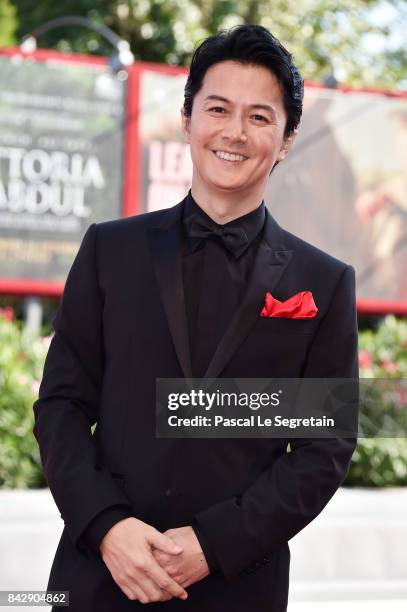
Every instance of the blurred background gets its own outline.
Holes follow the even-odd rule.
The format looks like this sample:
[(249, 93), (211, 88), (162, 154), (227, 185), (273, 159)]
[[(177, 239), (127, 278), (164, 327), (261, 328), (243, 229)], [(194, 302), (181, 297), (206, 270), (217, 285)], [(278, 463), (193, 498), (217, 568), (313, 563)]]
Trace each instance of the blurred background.
[(292, 560), (289, 612), (351, 610), (407, 610), (407, 441), (405, 428), (390, 436), (388, 427), (381, 429), (390, 413), (406, 423), (407, 406), (407, 0), (223, 0), (219, 1), (167, 0), (65, 0), (64, 4), (45, 0), (0, 0), (0, 553), (0, 589), (44, 589), (63, 524), (42, 473), (38, 448), (32, 433), (33, 419), (32, 405), (37, 396), (44, 361), (52, 333), (52, 321), (71, 264), (87, 227), (92, 223), (174, 205), (184, 197), (190, 185), (191, 165), (188, 146), (183, 142), (179, 115), (188, 66), (194, 47), (208, 35), (244, 22), (265, 25), (291, 52), (306, 82), (303, 118), (295, 145), (286, 161), (273, 171), (265, 199), (270, 211), (283, 227), (355, 267), (357, 278), (360, 372), (363, 379), (390, 381), (391, 400), (386, 386), (374, 391), (375, 428), (359, 441), (346, 482), (321, 515), (291, 542)]

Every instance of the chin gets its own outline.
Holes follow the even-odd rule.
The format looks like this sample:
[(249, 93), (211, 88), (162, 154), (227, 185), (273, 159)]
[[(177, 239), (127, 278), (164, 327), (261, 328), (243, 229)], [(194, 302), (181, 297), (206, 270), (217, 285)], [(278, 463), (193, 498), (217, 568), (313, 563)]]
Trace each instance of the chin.
[(219, 176), (217, 176), (213, 179), (206, 182), (212, 185), (215, 187), (225, 189), (233, 189), (240, 188), (244, 187), (247, 183), (247, 179), (237, 181), (235, 177), (224, 177), (221, 181)]
[(220, 191), (227, 192), (240, 191), (242, 190), (244, 186), (242, 185), (232, 185), (229, 183), (224, 182), (226, 183), (212, 183), (213, 187), (216, 189)]

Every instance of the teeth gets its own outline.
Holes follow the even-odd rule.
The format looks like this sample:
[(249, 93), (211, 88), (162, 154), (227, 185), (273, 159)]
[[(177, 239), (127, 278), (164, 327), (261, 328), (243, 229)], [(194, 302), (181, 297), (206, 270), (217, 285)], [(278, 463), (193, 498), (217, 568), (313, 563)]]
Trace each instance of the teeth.
[(248, 159), (247, 158), (241, 155), (228, 153), (221, 151), (216, 151), (215, 153), (217, 157), (230, 161), (242, 161), (246, 159)]

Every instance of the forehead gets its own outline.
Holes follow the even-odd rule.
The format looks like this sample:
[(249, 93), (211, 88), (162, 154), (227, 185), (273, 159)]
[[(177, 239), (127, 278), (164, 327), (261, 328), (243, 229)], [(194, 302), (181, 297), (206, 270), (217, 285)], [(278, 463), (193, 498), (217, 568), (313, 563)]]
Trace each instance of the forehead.
[(275, 74), (265, 67), (251, 64), (243, 64), (236, 61), (228, 60), (212, 65), (205, 74), (201, 88), (197, 94), (202, 101), (209, 95), (221, 95), (235, 103), (258, 104), (274, 103), (282, 106), (283, 102), (283, 95), (282, 88)]

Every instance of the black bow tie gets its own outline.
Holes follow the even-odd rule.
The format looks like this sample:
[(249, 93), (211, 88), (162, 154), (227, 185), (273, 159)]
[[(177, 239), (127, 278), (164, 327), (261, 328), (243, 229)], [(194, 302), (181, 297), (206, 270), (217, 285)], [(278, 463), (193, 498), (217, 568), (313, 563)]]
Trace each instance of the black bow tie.
[(248, 245), (249, 241), (245, 231), (241, 228), (235, 227), (219, 226), (217, 227), (212, 225), (204, 219), (197, 217), (193, 217), (189, 226), (189, 236), (192, 238), (206, 239), (211, 238), (221, 241), (225, 248), (237, 258), (244, 252)]

